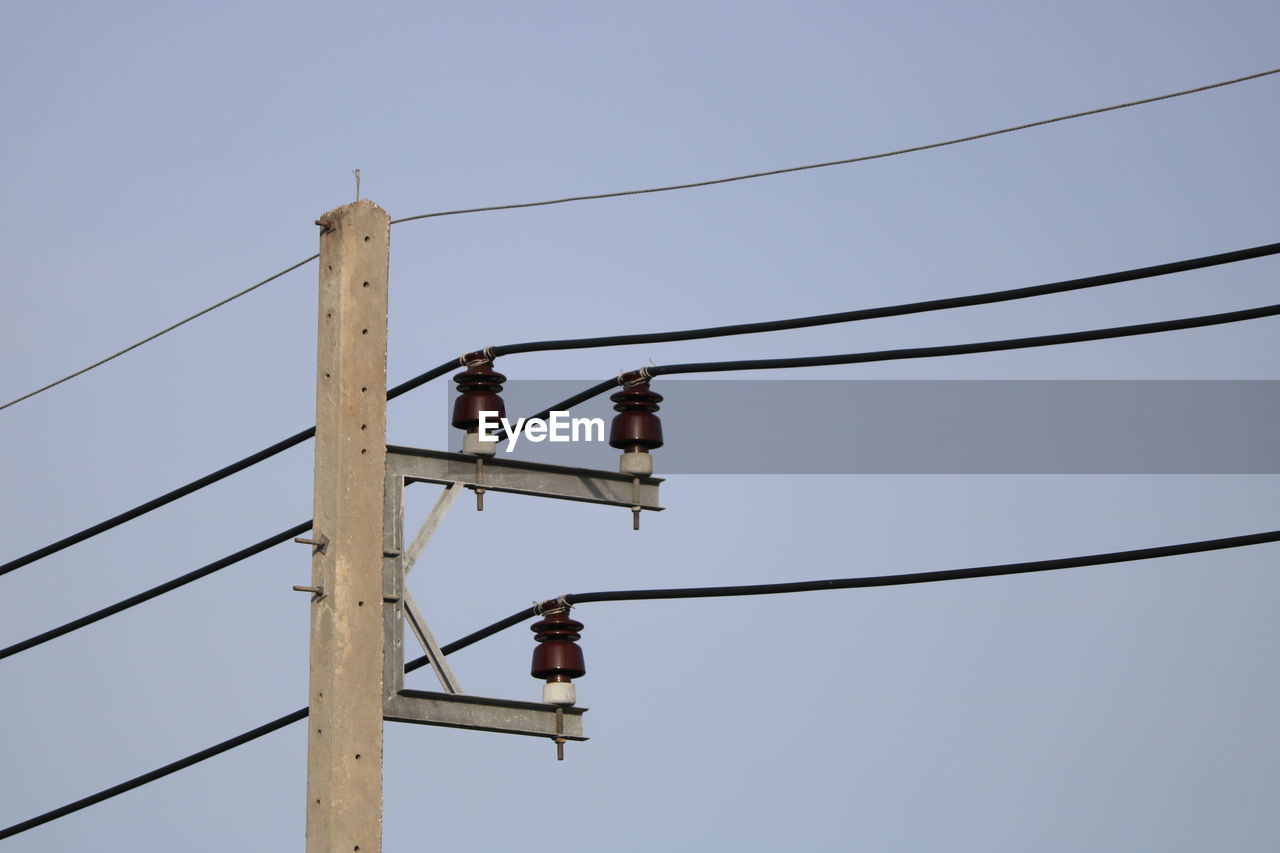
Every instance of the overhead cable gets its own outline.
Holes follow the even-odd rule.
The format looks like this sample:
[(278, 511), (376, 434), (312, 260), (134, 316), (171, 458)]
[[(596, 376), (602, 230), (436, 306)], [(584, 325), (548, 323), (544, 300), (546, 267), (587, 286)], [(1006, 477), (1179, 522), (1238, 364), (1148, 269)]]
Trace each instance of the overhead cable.
[[(671, 589), (625, 590), (571, 594), (558, 598), (568, 604), (599, 602), (762, 595), (841, 589), (879, 587), (1022, 574), (1169, 557), (1269, 543), (1280, 542), (1280, 529), (1254, 534), (1075, 557), (906, 574), (782, 583)], [(301, 708), (258, 727), (159, 768), (76, 801), (0, 830), (0, 839), (10, 837), (129, 791), (273, 732), (306, 718), (309, 708)], [(442, 647), (443, 654), (449, 655), (537, 615), (538, 607), (529, 607)], [(405, 665), (406, 673), (429, 665), (424, 655)]]
[(123, 600), (4, 648), (0, 648), (0, 659), (22, 652), (82, 628), (179, 588), (258, 554), (310, 530), (312, 524), (309, 520), (274, 535), (225, 557), (127, 598)]
[(983, 305), (1055, 294), (1139, 280), (1280, 254), (1280, 242), (1239, 250), (1104, 274), (990, 292), (794, 318), (674, 331), (541, 341), (490, 347), (494, 356), (546, 351), (661, 343), (770, 332), (838, 324)]
[(1165, 94), (1088, 110), (941, 141), (867, 155), (704, 180), (638, 189), (557, 198), (548, 200), (458, 209), (421, 214), (392, 220), (392, 224), (432, 218), (496, 211), (519, 209), (665, 192), (710, 186), (796, 172), (851, 164), (892, 157), (960, 144), (1056, 123), (1176, 98), (1236, 84), (1280, 73), (1280, 68)]
[(315, 436), (315, 430), (313, 426), (246, 457), (103, 521), (0, 565), (0, 576), (32, 563), (126, 523), (270, 458)]
[[(1215, 314), (1076, 332), (961, 344), (803, 357), (741, 360), (646, 366), (640, 372), (648, 377), (667, 375), (715, 373), (752, 370), (792, 369), (910, 359), (942, 357), (1059, 345), (1206, 327), (1280, 315), (1280, 304)], [(626, 374), (600, 382), (533, 415), (533, 419), (547, 419), (553, 411), (566, 411), (615, 387), (625, 381)]]
[(50, 383), (0, 405), (0, 411), (44, 392), (107, 363), (188, 323), (261, 287), (317, 259), (320, 255), (316, 254), (292, 265), (177, 322), (114, 353)]
[[(768, 332), (866, 320), (1002, 302), (1126, 282), (1280, 254), (1280, 242), (1244, 249), (1099, 275), (985, 293), (787, 319), (664, 332), (528, 342), (489, 347), (493, 357), (533, 352), (682, 341)], [(314, 425), (242, 459), (97, 524), (0, 565), (1, 576), (134, 519), (272, 457), (315, 436)], [(392, 400), (458, 368), (458, 361), (451, 359), (388, 390), (387, 399)], [(558, 406), (565, 409), (613, 387), (613, 383), (603, 383)]]

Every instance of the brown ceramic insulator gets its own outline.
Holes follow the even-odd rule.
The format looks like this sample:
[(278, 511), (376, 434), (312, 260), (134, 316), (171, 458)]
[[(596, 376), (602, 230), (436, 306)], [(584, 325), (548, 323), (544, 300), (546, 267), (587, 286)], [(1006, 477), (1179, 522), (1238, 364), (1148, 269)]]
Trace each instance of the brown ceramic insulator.
[(661, 421), (655, 413), (659, 410), (659, 404), (663, 399), (662, 395), (650, 391), (647, 382), (641, 382), (614, 393), (610, 398), (615, 403), (614, 408), (618, 414), (613, 417), (609, 442), (612, 447), (626, 451), (655, 449), (663, 445)]
[(499, 394), (507, 377), (493, 370), (491, 362), (481, 361), (470, 365), (462, 372), (455, 375), (452, 380), (457, 383), (459, 394), (454, 403), (452, 425), (466, 432), (477, 432), (480, 412), (497, 412), (496, 418), (505, 417), (505, 407)]
[(567, 610), (546, 614), (543, 619), (532, 626), (538, 646), (534, 650), (531, 668), (531, 676), (549, 681), (564, 682), (584, 675), (586, 671), (582, 649), (576, 643), (584, 626), (581, 622), (570, 618)]

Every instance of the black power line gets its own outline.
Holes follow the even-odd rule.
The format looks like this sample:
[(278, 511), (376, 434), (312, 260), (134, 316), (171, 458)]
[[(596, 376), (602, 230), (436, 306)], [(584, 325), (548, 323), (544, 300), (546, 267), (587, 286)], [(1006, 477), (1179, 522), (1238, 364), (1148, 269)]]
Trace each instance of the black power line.
[(1163, 321), (1066, 333), (954, 345), (910, 348), (873, 352), (804, 357), (677, 364), (646, 368), (651, 376), (764, 369), (784, 369), (970, 354), (1049, 346), (1192, 329), (1264, 318), (1280, 314), (1280, 303), (1248, 309)]
[[(645, 368), (649, 376), (765, 369), (783, 369), (904, 359), (947, 356), (1063, 344), (1202, 327), (1279, 315), (1280, 304), (1218, 314), (1080, 332), (954, 345), (808, 357), (680, 364)], [(117, 603), (0, 650), (1, 659), (66, 634), (177, 588), (242, 560), (309, 529), (309, 521), (215, 562)], [(532, 416), (545, 419), (553, 411), (567, 410), (616, 386), (620, 380), (616, 378), (603, 381)], [(78, 540), (73, 537), (42, 550), (68, 545), (94, 534), (82, 531)], [(111, 526), (127, 520), (128, 513), (113, 519)], [(402, 394), (414, 380), (395, 389)]]
[[(16, 835), (132, 790), (264, 736), (306, 718), (310, 708), (304, 707), (250, 730), (163, 766), (68, 804), (0, 830), (0, 840)], [(447, 655), (460, 650), (517, 623), (508, 618), (441, 648), (442, 653)], [(430, 664), (424, 656), (406, 664), (406, 673)]]
[[(1106, 274), (986, 293), (788, 319), (675, 331), (529, 342), (491, 347), (490, 352), (494, 357), (532, 352), (682, 341), (795, 329), (996, 303), (1132, 281), (1273, 255), (1280, 254), (1280, 242), (1250, 248)], [(315, 436), (314, 425), (227, 466), (88, 528), (0, 565), (1, 576), (134, 519), (272, 457)], [(387, 396), (390, 401), (458, 368), (457, 360), (449, 360), (389, 390)], [(611, 380), (552, 408), (569, 408), (614, 386)]]
[(0, 649), (1, 660), (82, 628), (166, 593), (258, 554), (304, 533), (312, 527), (309, 520), (274, 535), (246, 548), (111, 605), (4, 648)]
[[(1076, 332), (950, 345), (804, 357), (725, 361), (649, 366), (641, 369), (638, 373), (652, 377), (683, 374), (728, 372), (750, 370), (789, 369), (910, 359), (939, 357), (1022, 349), (1175, 331), (1231, 323), (1280, 315), (1280, 304), (1209, 315)], [(615, 377), (596, 384), (543, 410), (532, 418), (545, 419), (554, 411), (564, 411), (607, 391), (624, 381), (622, 377)]]
[(315, 430), (313, 426), (233, 463), (94, 525), (22, 556), (0, 565), (0, 576), (51, 555), (137, 518), (255, 465), (307, 440), (315, 435)]
[[(1280, 529), (1254, 534), (1085, 556), (906, 574), (767, 584), (668, 589), (628, 590), (568, 594), (556, 600), (569, 604), (599, 602), (764, 595), (826, 590), (879, 587), (1031, 573), (1176, 556), (1270, 543), (1280, 542)], [(309, 708), (301, 708), (258, 727), (159, 768), (89, 796), (0, 830), (0, 839), (10, 837), (134, 789), (285, 727), (306, 717)], [(540, 606), (527, 608), (442, 647), (442, 654), (449, 655), (537, 615), (542, 610)], [(428, 659), (424, 656), (405, 664), (406, 673), (428, 666)]]
[(491, 347), (494, 356), (545, 351), (672, 342), (788, 330), (923, 313), (1011, 301), (1145, 279), (1279, 254), (1280, 242), (1245, 249), (1104, 274), (991, 292), (795, 318), (676, 331), (532, 342)]
[[(311, 426), (270, 446), (153, 499), (62, 539), (0, 565), (0, 576), (58, 552), (123, 524), (253, 466), (314, 437), (316, 428)], [(450, 361), (388, 390), (387, 399), (392, 400), (457, 368), (457, 361)]]
[(68, 804), (0, 830), (0, 839), (8, 838), (132, 790), (261, 737), (307, 717), (308, 709), (302, 708), (256, 728), (214, 745), (181, 759)]
[(571, 594), (564, 597), (567, 604), (606, 602), (767, 595), (803, 592), (895, 586), (1032, 573), (1168, 557), (1276, 542), (1280, 541), (1280, 530), (1234, 537), (1075, 557), (893, 575), (765, 584), (665, 589), (628, 590)]

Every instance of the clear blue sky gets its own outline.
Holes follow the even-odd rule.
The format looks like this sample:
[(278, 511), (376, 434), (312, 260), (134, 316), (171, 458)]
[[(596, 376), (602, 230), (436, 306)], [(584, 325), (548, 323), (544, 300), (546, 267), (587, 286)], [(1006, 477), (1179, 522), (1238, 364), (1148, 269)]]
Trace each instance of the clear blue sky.
[[(896, 149), (1275, 68), (1279, 11), (1273, 2), (991, 3), (309, 4), (9, 2), (0, 29), (0, 175), (6, 306), (0, 314), (0, 398), (7, 400), (100, 357), (317, 251), (316, 216), (353, 198), (351, 168), (392, 216), (686, 181)], [(583, 606), (588, 741), (559, 764), (542, 740), (387, 724), (385, 850), (1262, 851), (1278, 847), (1275, 647), (1276, 545), (1249, 550), (1028, 577), (767, 599)], [(1275, 242), (1280, 77), (1199, 95), (905, 157), (678, 193), (409, 223), (392, 229), (391, 382), (487, 344), (756, 320), (1000, 289)], [(627, 512), (493, 495), (483, 517), (459, 503), (415, 572), (414, 590), (442, 642), (563, 591), (811, 579), (1041, 559), (1274, 529), (1280, 480), (1262, 476), (678, 476), (663, 486), (666, 510), (632, 534)], [(305, 704), (307, 664), (306, 548), (285, 545), (154, 602), (0, 663), (0, 825), (8, 825), (193, 752)], [(255, 450), (314, 422), (315, 269), (310, 266), (80, 379), (0, 413), (3, 559), (26, 552)], [(599, 378), (646, 363), (813, 354), (1030, 335), (1217, 312), (1275, 302), (1276, 261), (1263, 261), (1015, 304), (770, 336), (503, 359), (500, 369), (516, 378)], [(0, 579), (0, 645), (15, 641), (203, 564), (310, 516), (310, 443), (144, 519)], [(300, 725), (4, 843), (12, 851), (302, 850), (306, 732)], [(806, 371), (804, 378), (1278, 378), (1276, 320), (1053, 349)], [(468, 693), (534, 699), (529, 632), (520, 627), (451, 660)], [(443, 383), (390, 405), (392, 442), (444, 447)]]

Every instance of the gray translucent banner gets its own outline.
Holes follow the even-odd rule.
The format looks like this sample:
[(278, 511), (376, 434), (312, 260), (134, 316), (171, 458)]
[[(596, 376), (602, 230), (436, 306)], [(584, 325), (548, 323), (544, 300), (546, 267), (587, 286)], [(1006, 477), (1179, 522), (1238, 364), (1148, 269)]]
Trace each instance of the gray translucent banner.
[[(1280, 380), (658, 380), (651, 387), (664, 396), (660, 413), (667, 445), (654, 452), (656, 474), (1280, 474), (1280, 453), (1274, 433), (1280, 421)], [(521, 435), (511, 453), (505, 441), (497, 446), (502, 457), (616, 470), (618, 452), (606, 444), (613, 406), (605, 395), (572, 409), (571, 418), (602, 418), (606, 441), (535, 442)], [(510, 420), (530, 415), (595, 383), (591, 380), (525, 380), (509, 382), (503, 394)], [(459, 432), (451, 430), (450, 449), (460, 449)]]

